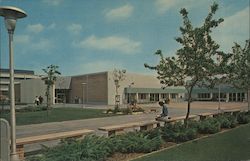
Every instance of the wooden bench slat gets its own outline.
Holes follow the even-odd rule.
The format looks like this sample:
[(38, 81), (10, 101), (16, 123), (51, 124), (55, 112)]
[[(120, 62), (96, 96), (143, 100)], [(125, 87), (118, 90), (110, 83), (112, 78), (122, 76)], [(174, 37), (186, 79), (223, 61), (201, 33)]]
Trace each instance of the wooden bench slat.
[(200, 116), (212, 116), (219, 113), (216, 112), (207, 112), (198, 114)]
[(72, 131), (62, 132), (48, 134), (35, 136), (26, 137), (22, 138), (18, 138), (16, 141), (16, 144), (19, 145), (26, 144), (30, 144), (40, 142), (52, 140), (62, 139), (63, 138), (76, 137), (82, 135), (86, 135), (94, 132), (93, 130), (85, 129), (81, 130)]
[(97, 129), (104, 131), (109, 131), (122, 129), (127, 128), (132, 128), (138, 126), (138, 123), (129, 123), (125, 124), (115, 125), (110, 126), (100, 127)]

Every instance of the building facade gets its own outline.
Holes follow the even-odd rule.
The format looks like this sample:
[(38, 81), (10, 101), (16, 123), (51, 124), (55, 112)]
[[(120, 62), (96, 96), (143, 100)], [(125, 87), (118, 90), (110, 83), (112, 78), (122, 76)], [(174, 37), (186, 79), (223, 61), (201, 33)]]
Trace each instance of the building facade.
[[(9, 90), (10, 80), (9, 69), (0, 69), (0, 97), (8, 99), (9, 97)], [(37, 78), (39, 77), (34, 74), (34, 71), (28, 70), (14, 70), (14, 81), (15, 85), (17, 85), (19, 84), (21, 80), (25, 80)], [(17, 91), (20, 88), (16, 88)], [(19, 101), (17, 98), (16, 101)]]
[[(171, 101), (176, 102), (185, 101), (187, 90), (183, 87), (171, 87), (163, 88), (156, 76), (149, 75), (145, 75), (133, 73), (125, 73), (125, 80), (121, 81), (118, 90), (118, 97), (117, 97), (115, 84), (112, 71), (104, 71), (106, 72), (93, 73), (89, 74), (79, 75), (68, 77), (59, 77), (56, 82), (54, 91), (53, 98), (54, 102), (59, 103), (66, 103), (89, 104), (101, 104), (114, 105), (117, 101), (121, 104), (125, 104), (134, 101), (138, 103), (146, 103), (155, 102), (169, 98)], [(247, 101), (247, 91), (239, 90), (229, 86), (230, 85), (220, 85), (212, 89), (200, 88), (194, 88), (192, 96), (193, 100), (202, 101), (216, 101), (220, 98), (221, 101), (228, 101), (226, 102), (235, 101)], [(40, 95), (44, 96), (45, 91), (45, 85), (42, 80), (36, 79), (26, 80), (21, 81), (20, 88), (20, 98), (21, 102), (26, 103), (31, 103), (35, 97)], [(24, 92), (28, 90), (30, 92)]]

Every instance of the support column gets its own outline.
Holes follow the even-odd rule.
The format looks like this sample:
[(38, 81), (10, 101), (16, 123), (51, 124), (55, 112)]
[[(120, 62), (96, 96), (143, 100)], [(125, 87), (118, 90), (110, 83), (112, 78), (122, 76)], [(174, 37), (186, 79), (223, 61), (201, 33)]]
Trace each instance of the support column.
[(226, 102), (229, 102), (229, 93), (226, 93)]

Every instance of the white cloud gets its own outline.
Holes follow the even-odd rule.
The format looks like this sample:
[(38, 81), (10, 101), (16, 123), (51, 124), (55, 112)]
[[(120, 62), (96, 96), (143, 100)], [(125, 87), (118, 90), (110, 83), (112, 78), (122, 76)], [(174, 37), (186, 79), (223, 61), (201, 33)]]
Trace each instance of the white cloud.
[(159, 13), (162, 14), (169, 10), (170, 9), (175, 8), (173, 9), (178, 9), (178, 10), (182, 8), (190, 9), (191, 8), (195, 7), (206, 6), (213, 3), (210, 3), (214, 1), (208, 0), (202, 0), (196, 1), (198, 0), (156, 0), (155, 3), (155, 5)]
[(109, 71), (114, 69), (115, 68), (122, 69), (124, 68), (122, 64), (122, 63), (116, 61), (104, 60), (100, 60), (96, 61), (93, 61), (92, 63), (92, 61), (88, 63), (79, 64), (79, 66), (75, 66), (75, 67), (71, 69), (75, 70), (72, 72), (81, 74), (84, 73), (92, 73), (105, 71)]
[(51, 6), (56, 6), (60, 5), (63, 1), (64, 0), (43, 0), (43, 2)]
[(38, 50), (49, 51), (52, 47), (53, 49), (53, 42), (51, 40), (42, 38), (38, 40), (35, 40), (34, 37), (27, 35), (16, 35), (14, 40), (17, 45), (22, 45), (21, 51), (22, 49), (23, 53), (26, 53), (28, 51), (33, 50), (37, 51)]
[(79, 24), (74, 24), (74, 23), (70, 25), (67, 27), (67, 30), (71, 33), (75, 34), (79, 34), (81, 32), (82, 28), (83, 27)]
[(30, 36), (28, 35), (16, 35), (15, 37), (15, 41), (14, 39), (15, 43), (26, 44), (30, 43)]
[(131, 54), (138, 52), (141, 48), (141, 42), (135, 41), (127, 38), (115, 36), (111, 36), (107, 37), (99, 38), (93, 35), (89, 37), (82, 41), (77, 44), (78, 43), (73, 44), (77, 46), (77, 47), (86, 48), (90, 48), (98, 50), (113, 50), (124, 53)]
[(179, 4), (180, 3), (182, 3), (178, 0), (156, 0), (155, 3), (155, 4), (158, 9), (159, 13), (163, 13), (170, 9), (171, 8)]
[(121, 7), (110, 10), (109, 11), (105, 13), (105, 17), (109, 20), (118, 20), (125, 19), (131, 16), (133, 11), (133, 6), (129, 4), (125, 5)]
[(28, 25), (27, 27), (27, 31), (29, 31), (35, 33), (39, 33), (43, 31), (44, 30), (44, 26), (41, 24), (34, 24), (32, 25)]
[(249, 39), (250, 17), (249, 19), (250, 8), (249, 6), (231, 16), (224, 18), (224, 22), (215, 30), (213, 34), (212, 34), (216, 41), (222, 48), (224, 50), (228, 52), (231, 51), (231, 48), (234, 44), (234, 42), (240, 43), (244, 43), (246, 41), (245, 40)]
[(56, 25), (56, 23), (53, 23), (49, 25), (48, 28), (49, 29), (55, 29)]
[(35, 50), (42, 50), (47, 51), (53, 47), (53, 44), (51, 40), (47, 39), (41, 39), (36, 42), (31, 43), (30, 45), (30, 49)]

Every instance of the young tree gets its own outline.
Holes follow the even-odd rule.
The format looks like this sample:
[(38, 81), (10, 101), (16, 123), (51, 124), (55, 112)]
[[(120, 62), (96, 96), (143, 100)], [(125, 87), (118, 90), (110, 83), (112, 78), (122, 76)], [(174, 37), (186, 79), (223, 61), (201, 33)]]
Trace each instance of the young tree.
[[(221, 68), (223, 64), (225, 64), (226, 59), (226, 54), (218, 50), (220, 46), (214, 42), (210, 35), (212, 31), (211, 30), (219, 25), (224, 20), (221, 18), (217, 20), (213, 19), (213, 17), (216, 12), (218, 8), (218, 4), (214, 3), (211, 7), (211, 10), (205, 20), (202, 26), (194, 28), (189, 20), (188, 13), (185, 8), (181, 9), (180, 12), (183, 18), (183, 27), (179, 27), (182, 35), (183, 36), (175, 38), (177, 39), (175, 40), (183, 46), (177, 52), (175, 57), (168, 57), (164, 58), (160, 49), (155, 54), (161, 57), (158, 65), (154, 66), (149, 66), (148, 64), (144, 64), (145, 67), (157, 71), (158, 77), (157, 77), (164, 86), (182, 86), (184, 85), (187, 91), (187, 100), (188, 104), (186, 117), (185, 121), (185, 125), (187, 126), (187, 122), (190, 112), (190, 107), (192, 99), (192, 91), (195, 86), (203, 86), (212, 87), (215, 83), (215, 76), (222, 73)], [(216, 55), (220, 55), (223, 61), (218, 64), (216, 63), (215, 58)]]
[(119, 101), (118, 103), (117, 99), (120, 99), (120, 97), (118, 93), (118, 90), (120, 86), (120, 82), (124, 80), (125, 80), (125, 76), (126, 70), (122, 70), (114, 69), (113, 74), (113, 78), (115, 85), (115, 89), (116, 93), (115, 98), (115, 109), (118, 110), (119, 108)]
[(235, 43), (235, 44), (232, 48), (232, 56), (229, 64), (229, 68), (228, 72), (229, 82), (237, 88), (245, 90), (248, 92), (248, 112), (250, 108), (250, 39), (245, 41), (247, 42), (246, 43), (243, 49), (239, 44)]
[(55, 65), (51, 65), (49, 66), (45, 69), (41, 69), (45, 72), (43, 73), (46, 73), (46, 77), (44, 78), (43, 79), (46, 85), (47, 86), (45, 95), (47, 100), (47, 110), (49, 110), (51, 106), (51, 100), (50, 91), (53, 86), (54, 85), (58, 75), (62, 75), (61, 74), (58, 70), (59, 67)]

